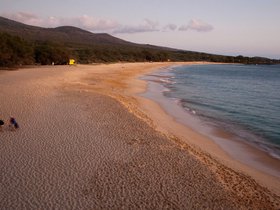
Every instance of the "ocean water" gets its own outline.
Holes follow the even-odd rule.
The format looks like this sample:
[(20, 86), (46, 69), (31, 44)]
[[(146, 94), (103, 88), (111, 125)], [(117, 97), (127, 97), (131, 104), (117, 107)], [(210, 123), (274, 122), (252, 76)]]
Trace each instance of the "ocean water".
[(183, 107), (185, 111), (201, 119), (210, 125), (227, 131), (249, 143), (268, 153), (275, 158), (280, 159), (280, 65), (191, 65), (187, 66), (175, 66), (163, 69), (157, 73), (150, 76), (149, 80), (158, 80), (164, 87), (163, 91), (164, 96), (176, 100), (179, 106)]

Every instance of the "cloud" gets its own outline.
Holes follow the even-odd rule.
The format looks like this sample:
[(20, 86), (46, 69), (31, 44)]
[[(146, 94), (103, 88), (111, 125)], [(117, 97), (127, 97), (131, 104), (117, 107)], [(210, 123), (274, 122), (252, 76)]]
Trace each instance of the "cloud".
[(108, 19), (100, 19), (85, 15), (83, 15), (83, 16), (71, 18), (68, 21), (69, 24), (67, 25), (75, 24), (73, 25), (79, 27), (92, 31), (105, 31), (114, 29), (119, 26), (119, 23), (116, 21)]
[(73, 17), (69, 18), (65, 17), (59, 17), (51, 16), (46, 18), (40, 17), (34, 14), (30, 13), (23, 12), (20, 12), (16, 13), (7, 13), (1, 14), (1, 16), (30, 25), (45, 27), (55, 27), (68, 25), (69, 26), (74, 26), (82, 28), (86, 30), (95, 31), (103, 31), (112, 30), (118, 27), (119, 26), (118, 22), (108, 19), (100, 19), (85, 15), (81, 16)]
[(32, 13), (24, 12), (19, 12), (15, 13), (2, 13), (1, 16), (14, 20), (20, 22), (30, 25), (41, 26), (41, 25), (43, 21), (36, 15)]
[(95, 18), (91, 16), (85, 15), (73, 17), (58, 17), (54, 16), (44, 17), (40, 17), (36, 15), (31, 13), (21, 12), (15, 13), (4, 13), (0, 14), (0, 15), (10, 19), (30, 25), (38, 26), (43, 27), (50, 27), (67, 26), (65, 25), (71, 26), (75, 26), (87, 30), (97, 32), (101, 32), (124, 33), (138, 33), (147, 32), (160, 31), (158, 22), (147, 19), (144, 20), (142, 24), (138, 25), (124, 25), (120, 24), (116, 21), (108, 19), (103, 19)]
[(194, 30), (200, 32), (208, 32), (213, 30), (214, 28), (213, 26), (200, 20), (196, 19), (192, 19), (188, 24), (189, 25), (183, 25), (177, 30), (181, 31)]
[(159, 24), (158, 22), (147, 19), (145, 19), (143, 23), (137, 26), (129, 25), (120, 26), (120, 27), (113, 31), (113, 33), (117, 34), (120, 33), (131, 33), (129, 34), (135, 33), (152, 32), (156, 31), (160, 31), (159, 26), (158, 28)]
[(175, 24), (169, 24), (163, 27), (163, 31), (175, 31), (177, 29), (177, 25)]
[(66, 26), (75, 26), (89, 31), (98, 32), (104, 32), (117, 34), (121, 34), (125, 33), (130, 34), (137, 33), (158, 32), (179, 31), (183, 31), (194, 30), (200, 32), (208, 32), (213, 30), (213, 26), (200, 20), (196, 19), (192, 19), (187, 25), (183, 25), (178, 28), (176, 24), (171, 23), (164, 26), (160, 26), (159, 22), (148, 19), (145, 19), (142, 24), (134, 25), (125, 25), (121, 24), (114, 20), (108, 19), (101, 19), (86, 15), (79, 16), (73, 17), (58, 17), (54, 16), (44, 17), (37, 16), (36, 14), (25, 12), (18, 12), (16, 13), (4, 13), (0, 14), (1, 16), (30, 25), (38, 26), (43, 27), (51, 27)]

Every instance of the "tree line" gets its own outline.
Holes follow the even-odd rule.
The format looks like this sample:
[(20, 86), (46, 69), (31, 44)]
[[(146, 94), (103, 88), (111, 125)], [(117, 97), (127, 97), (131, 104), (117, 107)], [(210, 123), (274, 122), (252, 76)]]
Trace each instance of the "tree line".
[(169, 50), (158, 48), (128, 46), (108, 45), (78, 45), (74, 43), (63, 44), (46, 41), (36, 41), (28, 42), (18, 36), (14, 36), (7, 33), (0, 33), (0, 67), (12, 67), (24, 65), (32, 65), (36, 64), (41, 65), (48, 65), (52, 64), (61, 65), (67, 64), (70, 58), (75, 58), (80, 64), (117, 62), (121, 61), (132, 62), (141, 62), (146, 61), (150, 62), (169, 61), (205, 61), (216, 62), (233, 63), (256, 64), (269, 64), (280, 63), (280, 60), (273, 60), (266, 58), (253, 57), (253, 58), (241, 56), (226, 56), (195, 52), (178, 50)]
[(37, 64), (48, 65), (53, 63), (58, 64), (67, 64), (69, 57), (68, 50), (61, 46), (50, 43), (51, 42), (31, 43), (26, 41), (17, 36), (13, 36), (6, 33), (0, 33), (0, 66), (5, 67), (9, 67), (25, 65), (32, 65)]

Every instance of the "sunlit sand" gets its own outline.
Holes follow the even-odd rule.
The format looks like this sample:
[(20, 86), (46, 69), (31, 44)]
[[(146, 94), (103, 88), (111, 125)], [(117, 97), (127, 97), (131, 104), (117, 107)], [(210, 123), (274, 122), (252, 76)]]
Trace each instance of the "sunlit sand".
[[(119, 64), (101, 65), (54, 66), (0, 72), (0, 119), (5, 119), (5, 124), (0, 132), (0, 209), (206, 209), (276, 209), (280, 207), (279, 179), (257, 171), (234, 161), (212, 141), (191, 129), (177, 123), (154, 102), (139, 96), (146, 89), (146, 83), (136, 78), (144, 74), (175, 63), (117, 63)], [(10, 116), (14, 116), (21, 127), (17, 130), (11, 131), (7, 124)]]

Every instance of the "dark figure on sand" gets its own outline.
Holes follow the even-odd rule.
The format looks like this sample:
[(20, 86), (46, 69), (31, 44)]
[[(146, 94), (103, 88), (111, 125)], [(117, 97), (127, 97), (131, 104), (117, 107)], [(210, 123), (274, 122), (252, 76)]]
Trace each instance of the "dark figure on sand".
[(2, 131), (4, 123), (4, 121), (0, 119), (0, 131)]
[(19, 128), (19, 126), (14, 117), (10, 117), (10, 125), (8, 125), (12, 128), (17, 129)]

